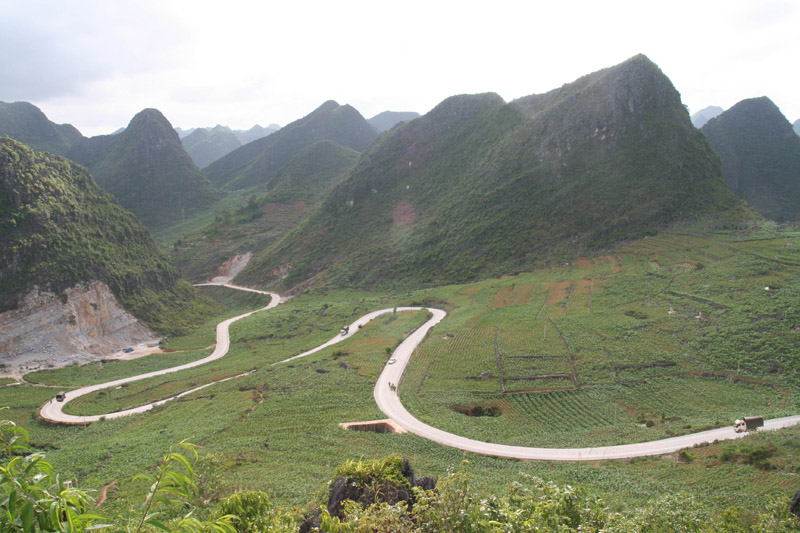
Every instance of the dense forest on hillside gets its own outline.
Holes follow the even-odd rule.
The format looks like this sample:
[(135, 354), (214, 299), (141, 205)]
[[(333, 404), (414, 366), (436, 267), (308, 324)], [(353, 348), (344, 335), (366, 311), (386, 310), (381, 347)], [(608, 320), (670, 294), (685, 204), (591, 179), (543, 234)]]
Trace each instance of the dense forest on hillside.
[(1, 138), (0, 143), (0, 183), (3, 193), (0, 197), (0, 311), (15, 308), (22, 297), (35, 286), (56, 294), (80, 282), (98, 280), (105, 282), (128, 310), (157, 332), (170, 334), (184, 331), (210, 310), (210, 303), (198, 297), (193, 289), (157, 250), (147, 230), (128, 212), (106, 193), (99, 189), (85, 169), (63, 158), (38, 152), (8, 138)]

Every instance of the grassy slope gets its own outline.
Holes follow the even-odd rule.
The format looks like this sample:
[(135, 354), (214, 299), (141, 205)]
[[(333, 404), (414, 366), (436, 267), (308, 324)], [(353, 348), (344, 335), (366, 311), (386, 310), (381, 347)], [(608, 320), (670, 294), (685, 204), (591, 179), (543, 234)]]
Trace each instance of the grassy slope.
[[(313, 206), (338, 184), (355, 163), (359, 152), (328, 141), (318, 141), (303, 150), (277, 174), (268, 191), (262, 197), (254, 194), (264, 190), (257, 188), (248, 190), (251, 194), (246, 202), (242, 191), (236, 191), (228, 196), (238, 198), (240, 205), (234, 209), (219, 210), (212, 219), (207, 215), (203, 217), (204, 225), (195, 224), (192, 230), (181, 234), (171, 229), (171, 235), (181, 237), (174, 241), (168, 257), (190, 279), (198, 281), (209, 278), (218, 266), (231, 257), (244, 252), (264, 249), (275, 242), (303, 218)], [(189, 230), (189, 224), (180, 227)], [(199, 215), (194, 221), (201, 221)]]
[(108, 284), (114, 294), (129, 311), (160, 333), (180, 333), (214, 308), (211, 302), (198, 298), (194, 290), (158, 252), (145, 228), (106, 193), (99, 189), (86, 171), (65, 159), (35, 152), (9, 138), (0, 141), (0, 176), (4, 193), (0, 198), (0, 309), (14, 308), (21, 297), (34, 285), (48, 288), (57, 294), (81, 281), (101, 280)]
[(506, 104), (495, 94), (451, 97), (421, 118), (391, 130), (363, 155), (350, 177), (336, 188), (306, 224), (254, 260), (240, 278), (252, 283), (267, 283), (279, 267), (290, 266), (290, 277), (283, 281), (285, 288), (325, 271), (327, 281), (339, 284), (446, 283), (523, 269), (528, 265), (601, 248), (625, 238), (637, 238), (678, 222), (721, 213), (740, 215), (746, 210), (721, 180), (719, 161), (701, 134), (694, 129), (675, 89), (657, 67), (641, 56), (616, 67), (592, 74), (553, 92)]
[[(100, 510), (112, 514), (139, 500), (146, 487), (128, 481), (133, 473), (156, 463), (170, 445), (184, 438), (203, 444), (204, 465), (222, 469), (210, 481), (223, 492), (238, 488), (266, 489), (276, 502), (302, 505), (324, 487), (334, 467), (345, 459), (382, 457), (393, 451), (408, 457), (421, 474), (442, 475), (466, 455), (413, 436), (340, 431), (336, 423), (381, 418), (371, 398), (374, 379), (387, 356), (384, 351), (421, 320), (415, 314), (376, 321), (351, 340), (294, 364), (273, 367), (269, 364), (334, 337), (342, 324), (373, 309), (414, 302), (444, 306), (451, 313), (417, 352), (400, 391), (412, 412), (462, 433), (514, 442), (575, 445), (640, 440), (722, 423), (749, 413), (773, 416), (797, 411), (798, 369), (794, 354), (800, 321), (797, 295), (800, 235), (765, 228), (748, 231), (675, 231), (634, 243), (612, 253), (522, 275), (465, 285), (390, 294), (348, 291), (317, 292), (295, 298), (277, 308), (234, 324), (232, 353), (207, 368), (103, 398), (92, 398), (93, 410), (109, 399), (120, 405), (141, 402), (188, 385), (256, 368), (249, 377), (215, 386), (151, 414), (79, 428), (47, 427), (31, 421), (31, 412), (53, 392), (28, 386), (0, 390), (0, 403), (12, 405), (11, 415), (31, 429), (36, 443), (47, 448), (56, 466), (76, 474), (81, 484), (97, 487), (118, 478), (119, 492)], [(590, 464), (557, 464), (512, 461), (469, 455), (470, 468), (490, 492), (525, 473), (586, 486), (619, 508), (639, 505), (665, 493), (687, 491), (712, 506), (741, 505), (747, 512), (764, 507), (770, 494), (794, 492), (793, 474), (800, 465), (795, 444), (798, 429), (692, 450), (681, 461), (658, 458)], [(469, 417), (449, 409), (454, 402), (463, 406), (498, 404), (506, 411), (500, 417)], [(575, 392), (573, 379), (514, 381), (508, 378), (571, 372), (566, 358), (571, 356), (580, 390)], [(494, 337), (507, 373), (505, 385), (530, 392), (501, 394)], [(172, 341), (182, 348), (201, 347), (207, 340)], [(513, 359), (528, 354), (562, 357), (548, 360)], [(491, 371), (494, 378), (468, 379), (478, 371)], [(554, 419), (574, 423), (572, 432)], [(640, 421), (653, 420), (652, 428), (639, 427)], [(76, 374), (64, 386), (85, 380)], [(655, 362), (674, 362), (676, 366), (651, 366)], [(562, 392), (532, 392), (560, 387)], [(747, 460), (764, 457), (757, 465)], [(98, 370), (87, 366), (90, 377)]]

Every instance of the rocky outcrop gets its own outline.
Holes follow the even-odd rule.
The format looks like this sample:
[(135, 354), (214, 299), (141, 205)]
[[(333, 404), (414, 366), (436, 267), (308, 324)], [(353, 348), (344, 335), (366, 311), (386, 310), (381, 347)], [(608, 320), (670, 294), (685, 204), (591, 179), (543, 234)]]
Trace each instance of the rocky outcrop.
[(17, 309), (0, 314), (0, 359), (3, 374), (18, 375), (41, 368), (66, 366), (73, 363), (83, 363), (98, 359), (131, 345), (156, 341), (156, 335), (122, 308), (106, 284), (101, 282), (77, 284), (58, 295), (35, 288), (24, 297)]
[[(341, 519), (345, 518), (344, 511), (344, 502), (348, 500), (358, 503), (365, 507), (374, 503), (383, 502), (393, 505), (405, 501), (409, 508), (413, 507), (415, 500), (414, 487), (424, 490), (435, 490), (437, 482), (436, 478), (428, 477), (416, 478), (412, 467), (407, 459), (396, 456), (391, 456), (382, 460), (384, 467), (378, 468), (370, 474), (357, 476), (349, 475), (340, 475), (333, 479), (330, 485), (330, 492), (326, 508), (330, 515)], [(300, 532), (314, 531), (321, 523), (319, 510), (315, 510), (300, 526)], [(372, 461), (375, 466), (382, 461)]]

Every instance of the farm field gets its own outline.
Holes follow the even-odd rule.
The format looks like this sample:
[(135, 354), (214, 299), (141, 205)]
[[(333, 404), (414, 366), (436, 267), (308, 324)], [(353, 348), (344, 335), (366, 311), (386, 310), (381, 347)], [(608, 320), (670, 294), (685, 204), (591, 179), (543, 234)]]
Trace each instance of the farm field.
[(630, 244), (612, 255), (584, 260), (539, 272), (452, 289), (453, 311), (432, 337), (416, 351), (401, 387), (402, 398), (409, 410), (425, 422), (450, 432), (481, 440), (526, 446), (581, 447), (653, 440), (724, 425), (744, 415), (783, 416), (797, 411), (797, 359), (800, 354), (800, 311), (797, 298), (800, 278), (797, 234), (764, 235), (676, 231)]
[[(69, 408), (82, 415), (141, 404), (190, 387), (254, 369), (253, 374), (209, 387), (147, 414), (80, 427), (49, 426), (35, 421), (35, 411), (61, 387), (66, 388), (142, 372), (136, 365), (170, 366), (175, 354), (41, 372), (30, 378), (49, 386), (0, 387), (0, 404), (11, 407), (5, 414), (30, 431), (35, 448), (44, 451), (57, 469), (77, 478), (79, 485), (97, 489), (118, 480), (101, 511), (113, 515), (139, 503), (147, 488), (130, 480), (134, 474), (152, 468), (171, 446), (185, 438), (202, 446), (199, 471), (206, 496), (252, 488), (267, 491), (276, 503), (305, 507), (311, 494), (321, 495), (335, 466), (348, 459), (375, 458), (396, 452), (410, 459), (419, 475), (442, 475), (468, 457), (470, 470), (490, 491), (526, 474), (585, 486), (620, 508), (645, 503), (664, 493), (690, 490), (698, 499), (719, 508), (734, 505), (753, 511), (764, 505), (769, 494), (794, 492), (799, 465), (798, 429), (689, 450), (688, 456), (586, 464), (519, 462), (465, 454), (410, 435), (342, 431), (337, 423), (383, 418), (372, 399), (374, 381), (393, 347), (424, 320), (424, 313), (401, 312), (380, 317), (343, 343), (288, 364), (272, 364), (314, 347), (335, 336), (341, 326), (370, 311), (397, 305), (425, 305), (447, 309), (449, 315), (418, 348), (400, 386), (401, 399), (415, 416), (436, 427), (481, 440), (536, 446), (586, 446), (650, 440), (730, 423), (743, 415), (780, 416), (800, 412), (797, 395), (800, 347), (800, 235), (767, 227), (748, 231), (714, 232), (679, 230), (642, 240), (600, 256), (530, 273), (464, 285), (385, 293), (347, 290), (316, 290), (232, 325), (232, 352), (209, 366), (91, 396)], [(166, 347), (183, 351), (181, 357), (202, 357), (214, 338), (210, 323), (184, 339), (171, 339)], [(260, 301), (229, 302), (229, 308), (257, 308)], [(766, 456), (769, 468), (746, 459)], [(226, 288), (206, 288), (223, 300)]]

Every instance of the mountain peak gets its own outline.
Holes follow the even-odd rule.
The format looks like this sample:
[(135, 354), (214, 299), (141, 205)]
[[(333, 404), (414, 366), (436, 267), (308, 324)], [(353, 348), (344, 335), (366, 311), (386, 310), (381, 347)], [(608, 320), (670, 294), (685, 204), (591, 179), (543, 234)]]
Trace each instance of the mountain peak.
[(6, 135), (35, 149), (62, 155), (66, 154), (70, 147), (84, 137), (76, 128), (68, 124), (59, 125), (51, 122), (39, 108), (28, 102), (18, 102), (10, 103), (0, 102), (0, 136)]
[(777, 220), (797, 220), (800, 215), (800, 139), (793, 130), (792, 126), (779, 109), (768, 97), (762, 96), (741, 101), (703, 126), (701, 130), (722, 158), (722, 173), (730, 188), (764, 216)]
[[(324, 279), (347, 286), (392, 282), (432, 283), (462, 281), (530, 267), (537, 262), (561, 259), (655, 232), (669, 224), (721, 213), (735, 217), (747, 211), (721, 179), (718, 157), (691, 121), (671, 81), (646, 56), (638, 55), (621, 64), (587, 75), (556, 90), (506, 103), (496, 93), (451, 96), (422, 117), (393, 128), (363, 153), (351, 174), (338, 185), (305, 223), (248, 266), (238, 279), (250, 282), (273, 282), (272, 273), (288, 268), (290, 279), (298, 283), (324, 272)], [(314, 250), (313, 258), (303, 251)]]
[(118, 135), (94, 137), (79, 143), (70, 150), (70, 158), (88, 167), (99, 185), (116, 197), (122, 205), (136, 214), (148, 227), (153, 228), (173, 222), (197, 209), (208, 205), (217, 198), (217, 194), (184, 149), (178, 133), (160, 111), (148, 107), (134, 116), (125, 130)]

